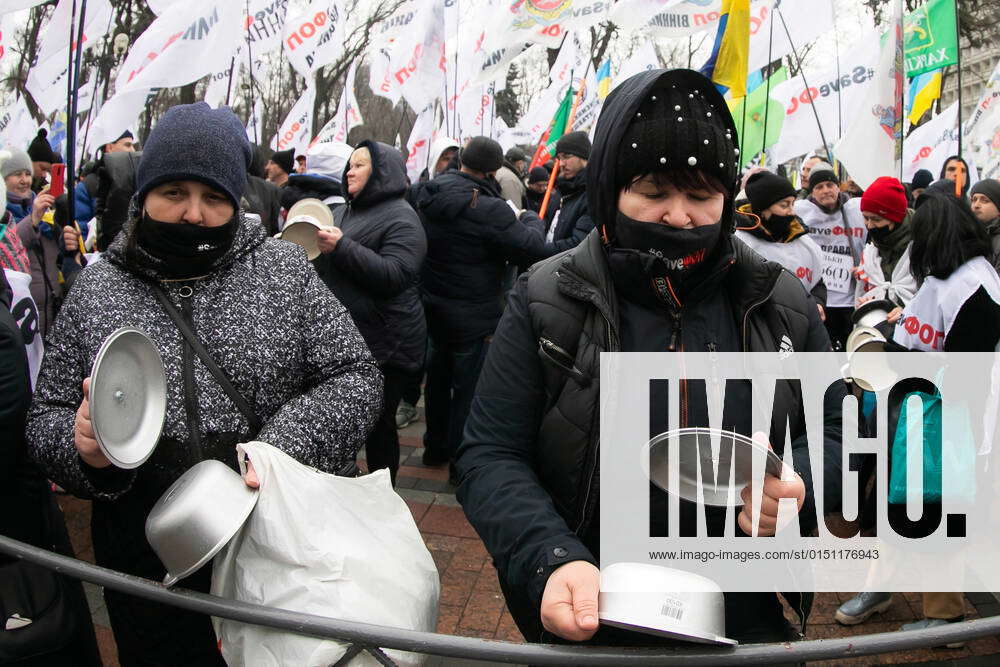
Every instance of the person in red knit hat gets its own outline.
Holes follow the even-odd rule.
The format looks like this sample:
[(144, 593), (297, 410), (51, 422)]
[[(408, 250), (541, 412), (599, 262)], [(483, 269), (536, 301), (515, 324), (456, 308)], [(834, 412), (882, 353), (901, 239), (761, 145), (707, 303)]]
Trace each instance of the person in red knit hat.
[(910, 271), (909, 252), (911, 241), (911, 229), (908, 223), (913, 211), (908, 208), (904, 186), (897, 178), (885, 176), (875, 180), (863, 194), (860, 205), (865, 225), (868, 231), (868, 242), (863, 251), (860, 265), (856, 271), (857, 281), (856, 299), (858, 305), (873, 299), (887, 299), (901, 306), (906, 305), (916, 292), (917, 284)]

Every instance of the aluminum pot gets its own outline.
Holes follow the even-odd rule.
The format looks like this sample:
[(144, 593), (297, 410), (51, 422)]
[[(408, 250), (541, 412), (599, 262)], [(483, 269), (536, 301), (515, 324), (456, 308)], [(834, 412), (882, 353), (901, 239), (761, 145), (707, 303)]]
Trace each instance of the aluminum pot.
[(255, 506), (259, 491), (247, 487), (242, 476), (220, 461), (207, 460), (194, 465), (176, 480), (159, 499), (147, 517), (145, 531), (147, 540), (168, 571), (163, 584), (168, 587), (195, 572), (217, 554), (234, 536), (244, 524)]
[(897, 307), (895, 303), (885, 299), (868, 301), (857, 308), (852, 314), (852, 321), (856, 326), (873, 327), (885, 321), (889, 313)]
[(602, 623), (615, 627), (679, 640), (718, 645), (735, 645), (736, 641), (725, 636), (725, 604), (723, 592), (714, 581), (693, 573), (646, 563), (617, 563), (605, 567), (601, 572), (598, 616)]

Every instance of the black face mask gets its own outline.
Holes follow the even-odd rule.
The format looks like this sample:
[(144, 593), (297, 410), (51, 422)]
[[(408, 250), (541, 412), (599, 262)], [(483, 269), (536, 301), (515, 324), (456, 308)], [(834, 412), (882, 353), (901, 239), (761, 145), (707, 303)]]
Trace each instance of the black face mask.
[(881, 244), (885, 242), (894, 230), (893, 225), (888, 226), (872, 228), (868, 230), (868, 239), (877, 244)]
[(701, 264), (718, 243), (722, 227), (721, 222), (687, 229), (678, 229), (664, 224), (636, 221), (619, 212), (615, 224), (616, 248), (636, 250), (657, 257), (671, 274), (679, 276)]
[(155, 220), (144, 213), (138, 224), (136, 240), (139, 246), (150, 255), (163, 262), (162, 272), (170, 278), (191, 278), (205, 275), (211, 272), (213, 266), (232, 246), (237, 228), (235, 216), (222, 226), (208, 227), (186, 223), (167, 223)]
[(762, 224), (775, 241), (784, 241), (788, 236), (791, 224), (795, 219), (795, 215), (783, 216), (774, 214), (767, 220), (762, 220)]

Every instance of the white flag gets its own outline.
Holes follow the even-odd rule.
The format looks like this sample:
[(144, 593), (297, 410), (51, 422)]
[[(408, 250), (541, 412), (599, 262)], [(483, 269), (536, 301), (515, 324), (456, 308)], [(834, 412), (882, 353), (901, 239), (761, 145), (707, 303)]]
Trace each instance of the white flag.
[(974, 161), (979, 166), (981, 178), (1000, 178), (1000, 64), (999, 62), (986, 83), (982, 94), (970, 117), (965, 124), (963, 130), (963, 141), (974, 157)]
[(641, 72), (659, 68), (661, 67), (659, 58), (656, 52), (654, 45), (648, 40), (644, 40), (628, 60), (620, 66), (618, 72), (613, 76), (612, 85), (625, 80)]
[(284, 50), (290, 62), (299, 73), (309, 81), (315, 71), (339, 58), (343, 51), (345, 13), (337, 0), (312, 0), (304, 12), (293, 18), (287, 18), (284, 27)]
[(318, 143), (334, 142), (347, 143), (347, 138), (351, 129), (362, 124), (363, 120), (355, 94), (356, 61), (348, 69), (343, 90), (335, 113), (317, 134), (310, 144), (310, 147)]
[(392, 84), (396, 87), (413, 109), (422, 109), (433, 103), (444, 89), (445, 65), (445, 42), (443, 30), (443, 2), (435, 1), (424, 5), (406, 33), (396, 39), (389, 53)]
[(242, 63), (241, 57), (242, 49), (242, 44), (232, 56), (224, 69), (211, 74), (202, 100), (214, 109), (231, 101), (239, 95), (239, 79)]
[(152, 12), (157, 16), (161, 16), (165, 12), (171, 9), (173, 5), (179, 4), (181, 0), (146, 0), (147, 4)]
[(843, 54), (839, 72), (834, 64), (825, 71), (810, 70), (804, 79), (810, 84), (808, 90), (801, 74), (771, 88), (771, 97), (785, 106), (785, 115), (781, 134), (777, 143), (770, 151), (775, 162), (781, 163), (821, 147), (823, 143), (812, 105), (814, 105), (827, 142), (834, 143), (841, 137), (841, 127), (846, 131), (852, 119), (868, 112), (863, 110), (869, 90), (875, 86), (875, 70), (879, 57), (879, 35), (873, 32), (863, 36), (849, 54)]
[(250, 46), (250, 52), (255, 56), (270, 52), (281, 45), (285, 27), (288, 0), (252, 0), (249, 4), (249, 15), (245, 23), (245, 37)]
[(208, 74), (227, 68), (236, 45), (242, 34), (243, 3), (219, 0), (194, 4), (182, 3), (172, 5), (146, 29), (133, 44), (116, 80), (116, 94), (138, 89), (183, 86)]
[(903, 182), (909, 182), (918, 169), (927, 169), (934, 174), (938, 173), (946, 158), (958, 153), (958, 105), (956, 101), (944, 111), (915, 129), (905, 138), (904, 151)]
[[(77, 26), (71, 26), (73, 0), (60, 0), (41, 37), (41, 43), (36, 64), (29, 70), (26, 87), (45, 116), (66, 107), (67, 101), (68, 65), (69, 51), (71, 44), (70, 33), (73, 32), (72, 47), (76, 46)], [(84, 24), (83, 44), (84, 50), (95, 44), (110, 28), (112, 20), (112, 10), (108, 0), (95, 0), (89, 4)]]
[(16, 27), (13, 17), (0, 14), (0, 68), (6, 69), (4, 64), (10, 56), (11, 48), (14, 43), (14, 36)]
[(132, 127), (141, 112), (145, 109), (148, 97), (155, 93), (152, 89), (141, 88), (116, 94), (102, 106), (90, 130), (88, 141), (89, 146), (99, 146), (117, 139), (125, 129)]
[(10, 13), (16, 11), (33, 7), (47, 1), (45, 0), (4, 0), (4, 2), (0, 8), (0, 14)]
[(567, 33), (575, 29), (580, 30), (610, 19), (613, 2), (609, 0), (563, 0), (559, 2), (548, 0), (525, 0), (521, 2), (501, 2), (496, 4), (492, 19), (486, 25), (496, 28), (488, 34), (488, 50), (523, 42), (539, 43), (551, 48), (557, 48)]
[(721, 0), (622, 0), (615, 5), (611, 14), (611, 22), (627, 30), (636, 30), (644, 27), (659, 36), (670, 38), (680, 38), (702, 31), (717, 28), (721, 9)]
[(750, 72), (765, 67), (769, 61), (774, 62), (793, 52), (792, 44), (787, 37), (790, 32), (796, 50), (801, 52), (802, 48), (822, 35), (835, 29), (833, 0), (788, 1), (776, 3), (771, 0), (758, 0), (752, 4), (750, 23), (750, 33), (748, 68)]
[(895, 176), (900, 173), (899, 167), (902, 156), (897, 154), (902, 133), (903, 114), (902, 101), (904, 73), (902, 64), (903, 46), (901, 19), (901, 0), (897, 0), (896, 11), (875, 72), (875, 79), (859, 112), (853, 116), (844, 136), (835, 146), (834, 152), (838, 160), (845, 164), (852, 178), (861, 188), (866, 189), (879, 176)]
[(19, 150), (25, 150), (29, 139), (34, 136), (37, 130), (37, 124), (28, 109), (23, 97), (18, 97), (13, 104), (8, 105), (0, 110), (0, 148), (15, 148)]
[(423, 110), (417, 117), (408, 139), (406, 169), (411, 182), (416, 183), (423, 169), (427, 167), (430, 147), (436, 137), (435, 107), (431, 106)]
[(279, 151), (295, 148), (295, 154), (305, 153), (312, 135), (312, 122), (315, 99), (315, 89), (308, 85), (299, 99), (292, 107), (270, 145), (272, 150)]

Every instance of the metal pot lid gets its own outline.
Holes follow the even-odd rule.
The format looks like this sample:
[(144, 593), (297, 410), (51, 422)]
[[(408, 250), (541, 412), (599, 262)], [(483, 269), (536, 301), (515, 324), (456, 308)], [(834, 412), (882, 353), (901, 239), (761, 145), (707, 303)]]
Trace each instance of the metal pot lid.
[(161, 434), (166, 412), (166, 376), (160, 353), (146, 333), (131, 327), (125, 327), (117, 330), (106, 339), (97, 353), (92, 369), (89, 395), (92, 426), (100, 449), (111, 462), (119, 468), (133, 469), (145, 462), (153, 452)]
[(334, 227), (334, 221), (333, 215), (329, 207), (320, 200), (316, 198), (305, 198), (295, 203), (289, 210), (286, 217), (286, 226), (294, 222), (305, 221), (311, 221), (322, 227)]
[(287, 222), (280, 235), (281, 239), (300, 246), (306, 251), (308, 260), (312, 261), (321, 255), (318, 243), (318, 231), (324, 227), (312, 218), (304, 217)]
[[(658, 487), (689, 502), (697, 502), (700, 487), (705, 505), (723, 507), (730, 505), (731, 490), (735, 506), (743, 505), (739, 492), (754, 478), (753, 469), (754, 457), (763, 460), (765, 474), (781, 477), (782, 460), (770, 449), (746, 436), (732, 431), (708, 428), (682, 428), (665, 432), (651, 439), (648, 445), (649, 459), (649, 479)], [(669, 456), (670, 442), (676, 442), (679, 449), (678, 488), (672, 489), (670, 483), (670, 465)], [(712, 452), (713, 439), (719, 442), (718, 460)], [(703, 484), (698, 484), (699, 464), (703, 472)], [(718, 474), (718, 480), (713, 479), (713, 474)]]
[(897, 307), (895, 303), (889, 300), (883, 299), (878, 300), (872, 300), (863, 304), (854, 310), (851, 318), (853, 324), (857, 324), (863, 320), (867, 315), (876, 311), (884, 312), (887, 314)]

